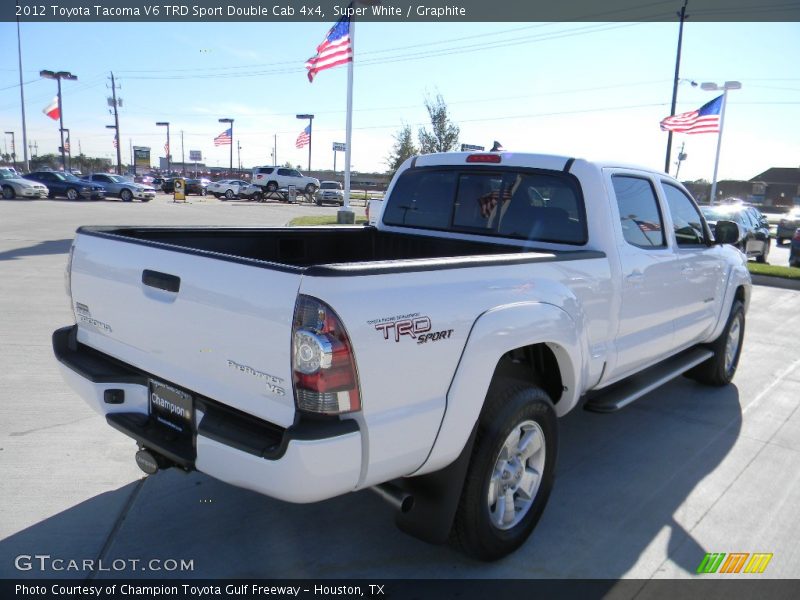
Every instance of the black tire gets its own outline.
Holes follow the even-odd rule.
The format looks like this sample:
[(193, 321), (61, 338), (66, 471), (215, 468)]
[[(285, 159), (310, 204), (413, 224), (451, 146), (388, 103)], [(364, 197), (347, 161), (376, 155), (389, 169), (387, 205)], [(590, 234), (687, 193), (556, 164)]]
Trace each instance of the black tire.
[(315, 202), (317, 206), (321, 206), (323, 205), (323, 201), (321, 197), (315, 199)]
[(2, 197), (7, 200), (14, 199), (16, 195), (14, 188), (9, 185), (2, 186)]
[(756, 257), (756, 262), (763, 264), (767, 263), (770, 247), (769, 238), (763, 250), (762, 254)]
[(220, 198), (220, 194), (218, 193), (213, 193), (213, 195), (214, 197), (219, 199)]
[[(741, 353), (742, 345), (745, 329), (745, 323), (744, 304), (739, 300), (734, 300), (728, 320), (720, 336), (707, 346), (713, 353), (712, 357), (687, 372), (686, 376), (702, 384), (719, 387), (729, 384), (735, 375)], [(737, 339), (736, 344), (731, 357), (728, 361), (728, 340), (732, 333)]]
[(145, 197), (141, 199), (141, 202), (145, 203), (150, 201), (150, 198)]
[(234, 198), (235, 194), (234, 193), (231, 189), (227, 189), (225, 193), (225, 197), (229, 200)]
[(67, 199), (71, 201), (75, 201), (79, 199), (80, 195), (77, 189), (73, 188), (69, 188), (68, 190), (67, 188), (66, 195)]
[(274, 181), (269, 181), (266, 187), (266, 190), (271, 193), (276, 191), (278, 188), (278, 183)]
[(262, 194), (259, 192), (255, 192), (252, 197), (252, 200), (258, 202), (262, 202), (263, 200)]
[(316, 191), (317, 187), (313, 184), (310, 183), (306, 185), (305, 189), (305, 193), (308, 194), (312, 194)]
[(123, 202), (131, 202), (133, 198), (133, 193), (128, 189), (122, 189), (120, 193), (120, 197)]
[[(481, 560), (495, 560), (511, 553), (526, 541), (542, 514), (552, 489), (557, 453), (557, 420), (551, 400), (544, 390), (523, 382), (504, 379), (491, 385), (479, 422), (476, 437), (451, 536), (453, 543), (468, 555)], [(506, 478), (499, 479), (498, 465), (504, 460), (501, 454), (515, 429), (519, 431), (523, 424), (532, 428), (528, 430), (533, 439), (540, 439), (539, 448), (531, 457), (504, 462), (503, 473), (514, 467), (515, 473), (508, 472), (508, 481), (502, 491), (497, 488)], [(537, 472), (528, 462), (535, 459), (541, 461), (538, 480), (530, 501), (512, 489), (511, 495), (513, 506), (512, 519), (507, 528), (499, 526), (494, 520), (503, 520), (508, 504), (501, 512), (500, 495), (509, 496), (507, 489), (524, 483), (520, 476)], [(493, 485), (497, 499), (490, 505), (490, 493)], [(518, 502), (528, 503), (524, 506), (518, 506)]]

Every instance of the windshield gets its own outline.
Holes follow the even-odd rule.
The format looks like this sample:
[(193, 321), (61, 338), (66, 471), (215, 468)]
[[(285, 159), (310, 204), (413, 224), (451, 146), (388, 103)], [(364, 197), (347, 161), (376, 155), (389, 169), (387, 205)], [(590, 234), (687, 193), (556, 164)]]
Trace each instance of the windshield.
[(710, 221), (729, 220), (735, 220), (738, 213), (738, 211), (734, 211), (704, 207), (703, 206), (702, 211), (706, 219)]
[(117, 175), (107, 175), (107, 177), (111, 179), (114, 183), (124, 183), (127, 181), (124, 177)]
[(407, 170), (397, 181), (389, 199), (383, 218), (385, 224), (528, 240), (579, 245), (587, 242), (586, 216), (581, 192), (575, 179), (559, 172), (548, 173), (528, 171), (462, 169), (445, 167)]
[(0, 169), (0, 179), (11, 179), (15, 178), (15, 175), (11, 172), (7, 170), (3, 169)]
[(335, 182), (322, 182), (320, 186), (320, 189), (329, 189), (336, 190), (341, 189), (341, 185)]

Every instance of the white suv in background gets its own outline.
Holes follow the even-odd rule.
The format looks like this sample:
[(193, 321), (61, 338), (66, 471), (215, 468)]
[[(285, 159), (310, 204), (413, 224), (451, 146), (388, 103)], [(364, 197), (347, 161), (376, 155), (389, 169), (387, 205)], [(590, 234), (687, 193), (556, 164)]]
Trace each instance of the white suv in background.
[(318, 179), (312, 177), (304, 176), (299, 170), (285, 167), (271, 166), (262, 166), (253, 168), (252, 181), (253, 184), (263, 187), (269, 192), (273, 192), (279, 189), (285, 189), (292, 185), (296, 186), (297, 191), (312, 194), (320, 187), (320, 183)]

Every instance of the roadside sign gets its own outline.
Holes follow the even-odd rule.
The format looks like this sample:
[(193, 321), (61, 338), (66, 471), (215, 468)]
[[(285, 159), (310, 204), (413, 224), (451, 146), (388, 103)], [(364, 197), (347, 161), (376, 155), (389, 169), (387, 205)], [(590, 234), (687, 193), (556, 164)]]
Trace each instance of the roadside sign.
[(486, 147), (482, 146), (467, 144), (461, 144), (461, 151), (463, 152), (476, 151), (484, 151)]
[(294, 185), (289, 185), (288, 188), (288, 201), (293, 204), (296, 200), (296, 186)]
[(182, 178), (176, 178), (174, 181), (174, 196), (173, 201), (184, 201), (184, 203), (186, 199), (185, 194), (185, 180)]
[(202, 156), (201, 151), (197, 150), (190, 150), (189, 155), (189, 160), (193, 162), (197, 162), (202, 161)]
[(337, 142), (333, 142), (333, 148), (332, 148), (334, 152), (342, 152), (346, 151), (346, 143)]

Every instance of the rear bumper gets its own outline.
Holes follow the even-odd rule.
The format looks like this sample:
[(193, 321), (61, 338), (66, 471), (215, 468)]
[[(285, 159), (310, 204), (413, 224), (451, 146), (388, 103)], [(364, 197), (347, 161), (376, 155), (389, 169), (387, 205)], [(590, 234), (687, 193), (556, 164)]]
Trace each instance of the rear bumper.
[(300, 419), (287, 429), (262, 420), (195, 393), (195, 423), (191, 436), (178, 436), (155, 421), (149, 414), (148, 387), (150, 375), (76, 342), (76, 326), (58, 329), (53, 335), (53, 348), (65, 380), (93, 409), (104, 415), (111, 426), (132, 438), (142, 447), (148, 448), (184, 469), (195, 469), (222, 481), (287, 501), (301, 503), (318, 501), (355, 490), (361, 470), (361, 436), (356, 420), (307, 421)]

